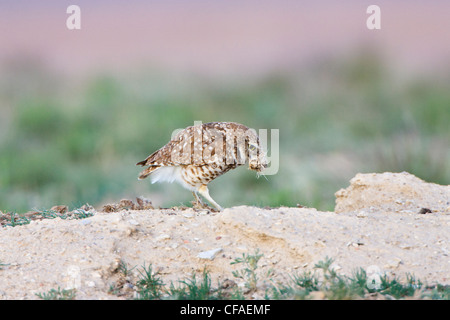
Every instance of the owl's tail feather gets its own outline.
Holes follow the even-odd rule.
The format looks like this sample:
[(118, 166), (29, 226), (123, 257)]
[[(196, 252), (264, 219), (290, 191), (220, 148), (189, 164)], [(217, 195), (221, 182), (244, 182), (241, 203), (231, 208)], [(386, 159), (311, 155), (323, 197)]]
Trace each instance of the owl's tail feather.
[(147, 162), (147, 159), (146, 159), (142, 161), (137, 163), (136, 165), (139, 166), (137, 165), (144, 166), (145, 166)]
[(140, 173), (138, 180), (141, 180), (147, 178), (151, 173), (160, 168), (159, 166), (152, 166), (150, 167), (149, 167)]

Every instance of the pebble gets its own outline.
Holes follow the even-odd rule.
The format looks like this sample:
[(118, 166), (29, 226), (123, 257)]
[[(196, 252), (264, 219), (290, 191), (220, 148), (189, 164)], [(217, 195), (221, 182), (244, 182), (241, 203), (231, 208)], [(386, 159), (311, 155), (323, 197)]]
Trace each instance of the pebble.
[(89, 219), (83, 219), (79, 221), (79, 224), (82, 225), (87, 225), (93, 222)]
[(386, 264), (385, 263), (384, 268), (387, 268), (394, 269), (398, 267), (402, 261), (401, 259), (397, 258), (396, 258), (392, 260), (388, 260)]
[(360, 218), (364, 218), (368, 217), (368, 213), (364, 211), (361, 211), (357, 213), (356, 216), (356, 217)]
[(329, 269), (332, 271), (336, 271), (334, 272), (341, 270), (342, 268), (342, 267), (336, 264), (332, 264)]
[(168, 240), (171, 239), (171, 236), (167, 234), (162, 234), (155, 238), (156, 241)]
[(186, 218), (191, 218), (195, 216), (191, 213), (183, 213), (183, 216)]
[(197, 255), (198, 258), (203, 259), (213, 260), (215, 258), (217, 254), (223, 251), (222, 247), (210, 250), (201, 252)]
[(364, 245), (364, 241), (363, 243), (362, 240), (358, 239), (353, 239), (355, 240), (349, 241), (346, 245), (347, 247), (350, 246), (356, 247)]
[(310, 298), (312, 300), (321, 300), (325, 299), (325, 293), (321, 291), (313, 291), (309, 293), (308, 298)]
[(139, 221), (138, 223), (137, 221), (133, 219), (129, 219), (128, 222), (130, 225), (138, 226), (139, 225)]

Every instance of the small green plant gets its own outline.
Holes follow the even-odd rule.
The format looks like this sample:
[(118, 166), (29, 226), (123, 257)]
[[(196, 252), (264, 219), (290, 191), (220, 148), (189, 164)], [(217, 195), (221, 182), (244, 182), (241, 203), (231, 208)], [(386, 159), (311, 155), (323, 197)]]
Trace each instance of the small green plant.
[(190, 279), (179, 281), (182, 285), (182, 286), (175, 287), (172, 282), (169, 290), (169, 296), (171, 299), (184, 300), (216, 300), (221, 298), (220, 290), (213, 290), (211, 286), (211, 280), (208, 272), (204, 268), (202, 275), (202, 280), (198, 284), (195, 272)]
[(414, 276), (407, 274), (406, 277), (406, 284), (402, 284), (399, 280), (395, 278), (391, 280), (385, 274), (381, 279), (381, 287), (379, 291), (383, 294), (391, 296), (396, 299), (414, 295), (416, 291), (421, 289), (423, 285), (420, 280), (416, 280)]
[[(134, 267), (130, 269), (129, 268), (127, 263), (122, 259), (119, 262), (118, 271), (125, 277), (129, 276), (131, 271), (135, 268)], [(145, 269), (145, 266), (144, 267)]]
[(134, 287), (131, 283), (131, 271), (136, 267), (129, 268), (128, 264), (122, 259), (118, 262), (117, 269), (113, 270), (113, 274), (117, 275), (117, 279), (109, 285), (108, 293), (118, 296), (123, 296), (128, 294), (131, 292), (127, 289), (130, 289)]
[(80, 208), (73, 211), (73, 218), (76, 219), (84, 219), (90, 217), (94, 215), (92, 212), (88, 211), (85, 210)]
[(444, 285), (438, 284), (436, 285), (427, 287), (428, 291), (429, 292), (424, 293), (424, 297), (430, 298), (434, 300), (450, 300), (450, 285)]
[(319, 261), (315, 266), (315, 268), (321, 270), (322, 272), (323, 281), (321, 285), (321, 291), (326, 291), (326, 297), (334, 300), (351, 299), (355, 297), (356, 293), (353, 289), (353, 287), (349, 281), (337, 273), (336, 269), (332, 268), (333, 258), (326, 257), (324, 261)]
[(74, 289), (61, 289), (59, 286), (58, 289), (52, 289), (50, 290), (46, 293), (38, 293), (35, 295), (44, 300), (71, 300), (75, 299), (76, 294), (76, 290)]
[[(244, 280), (247, 288), (251, 291), (256, 291), (259, 278), (256, 271), (258, 267), (258, 263), (265, 254), (260, 253), (258, 248), (256, 249), (254, 254), (248, 254), (244, 253), (241, 258), (236, 258), (230, 265), (239, 264), (243, 264), (243, 268), (232, 272), (233, 276), (240, 279)], [(268, 278), (273, 274), (273, 270), (271, 268), (265, 276)]]
[(304, 271), (302, 275), (297, 274), (292, 277), (293, 281), (296, 286), (305, 290), (309, 292), (319, 290), (319, 282), (318, 278), (313, 275), (310, 271)]
[(5, 266), (9, 265), (4, 263), (3, 263), (0, 259), (0, 270), (2, 270)]
[(162, 294), (164, 284), (160, 277), (159, 278), (158, 272), (153, 272), (151, 264), (148, 268), (144, 264), (141, 270), (137, 270), (140, 274), (140, 278), (136, 283), (138, 298), (144, 300), (160, 299)]
[(60, 214), (53, 210), (49, 210), (45, 209), (43, 210), (38, 212), (38, 215), (42, 216), (45, 219), (54, 219), (58, 217), (65, 219), (66, 217)]
[(22, 216), (19, 215), (15, 212), (10, 212), (10, 223), (6, 225), (8, 225), (14, 227), (22, 225), (29, 224), (31, 220), (29, 218)]

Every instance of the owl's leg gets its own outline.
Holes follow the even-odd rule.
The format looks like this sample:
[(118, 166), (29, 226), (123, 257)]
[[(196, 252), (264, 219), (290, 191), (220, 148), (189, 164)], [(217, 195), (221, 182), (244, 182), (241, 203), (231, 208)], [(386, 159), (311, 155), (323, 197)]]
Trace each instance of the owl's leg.
[(198, 190), (198, 192), (212, 204), (217, 210), (222, 211), (223, 211), (223, 209), (220, 205), (215, 202), (209, 194), (209, 191), (206, 185), (202, 185)]
[(198, 195), (197, 191), (193, 191), (192, 193), (194, 196), (196, 200), (196, 202), (195, 206), (199, 208), (205, 207), (206, 206), (205, 204)]

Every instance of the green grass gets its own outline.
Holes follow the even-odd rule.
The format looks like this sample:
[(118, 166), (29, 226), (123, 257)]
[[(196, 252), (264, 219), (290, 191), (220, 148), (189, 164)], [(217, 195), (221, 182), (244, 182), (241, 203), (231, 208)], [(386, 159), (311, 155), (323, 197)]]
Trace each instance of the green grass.
[(76, 297), (76, 290), (74, 289), (62, 289), (59, 287), (56, 289), (51, 289), (47, 292), (42, 293), (38, 293), (35, 295), (44, 300), (74, 300)]
[[(290, 275), (290, 281), (283, 283), (273, 281), (276, 271), (263, 272), (257, 263), (264, 255), (257, 250), (252, 254), (245, 254), (233, 260), (232, 265), (243, 266), (232, 274), (236, 280), (244, 280), (245, 288), (236, 285), (232, 286), (225, 286), (220, 283), (213, 287), (209, 271), (205, 268), (201, 274), (192, 273), (192, 277), (165, 284), (158, 271), (154, 271), (152, 265), (147, 266), (144, 264), (141, 268), (130, 268), (125, 261), (121, 260), (117, 269), (115, 281), (110, 285), (109, 294), (128, 299), (149, 300), (211, 300), (234, 299), (241, 300), (252, 299), (255, 292), (264, 292), (264, 298), (269, 300), (294, 299), (308, 300), (313, 299), (343, 300), (366, 299), (419, 299), (450, 300), (450, 286), (438, 284), (429, 286), (408, 273), (403, 281), (395, 277), (391, 278), (384, 274), (380, 274), (376, 285), (371, 285), (371, 278), (363, 268), (356, 269), (351, 276), (342, 275), (333, 268), (333, 259), (327, 257), (315, 264), (314, 270)], [(59, 288), (35, 294), (40, 298), (46, 300), (71, 300), (76, 298), (76, 290), (67, 290)], [(134, 289), (123, 292), (125, 287)], [(0, 269), (7, 265), (0, 263)]]
[(42, 219), (53, 219), (57, 218), (64, 219), (85, 219), (90, 217), (94, 215), (93, 211), (86, 210), (85, 206), (82, 208), (78, 208), (66, 213), (60, 213), (53, 210), (45, 209), (38, 211), (32, 212), (32, 214), (19, 214), (15, 212), (0, 213), (0, 226), (8, 226), (15, 227), (28, 224), (33, 220)]
[(191, 75), (174, 79), (168, 75), (147, 70), (126, 76), (102, 74), (75, 85), (68, 79), (60, 78), (38, 64), (25, 63), (0, 78), (8, 87), (0, 87), (0, 116), (4, 125), (0, 130), (0, 167), (6, 169), (0, 171), (0, 211), (25, 212), (34, 207), (51, 207), (56, 204), (75, 205), (88, 202), (98, 206), (106, 201), (141, 195), (161, 199), (159, 205), (167, 207), (191, 202), (191, 194), (178, 186), (168, 184), (154, 185), (136, 179), (139, 169), (134, 164), (167, 143), (174, 129), (193, 125), (194, 121), (236, 121), (257, 129), (280, 129), (280, 167), (277, 175), (257, 179), (254, 173), (244, 169), (238, 169), (219, 178), (222, 182), (211, 184), (211, 194), (222, 205), (294, 206), (298, 203), (323, 210), (333, 210), (335, 192), (346, 185), (357, 172), (407, 171), (427, 181), (450, 185), (450, 126), (448, 79), (438, 75), (403, 81), (396, 80), (379, 57), (364, 52), (341, 61), (325, 61), (309, 68), (282, 73), (274, 73), (258, 79), (244, 79), (240, 81), (206, 81)]
[[(313, 299), (343, 300), (366, 299), (425, 299), (450, 300), (450, 287), (438, 284), (431, 286), (426, 285), (411, 275), (406, 275), (406, 280), (402, 281), (397, 278), (390, 278), (386, 275), (380, 274), (377, 285), (371, 285), (371, 279), (363, 268), (356, 269), (351, 276), (342, 275), (333, 268), (333, 259), (327, 257), (315, 264), (313, 271), (305, 271), (301, 274), (292, 274), (289, 281), (285, 283), (277, 283), (273, 278), (276, 274), (275, 270), (264, 271), (257, 265), (263, 254), (258, 251), (252, 254), (244, 254), (240, 257), (233, 260), (232, 265), (242, 266), (242, 268), (232, 272), (234, 279), (245, 281), (245, 288), (238, 286), (226, 287), (219, 283), (213, 287), (210, 274), (205, 268), (199, 277), (195, 272), (189, 278), (165, 284), (159, 273), (154, 271), (151, 264), (137, 269), (139, 276), (131, 286), (135, 291), (134, 295), (129, 294), (125, 297), (130, 299), (149, 300), (161, 299), (168, 300), (210, 300), (233, 299), (243, 300), (252, 299), (254, 292), (262, 292), (265, 299), (279, 300), (284, 299), (300, 299), (304, 300)], [(110, 288), (110, 294), (123, 297), (124, 295), (120, 293), (125, 283), (122, 278)], [(119, 270), (129, 275), (126, 267)]]
[(1, 270), (5, 267), (9, 265), (10, 264), (7, 264), (3, 263), (0, 259), (0, 270)]
[(3, 221), (3, 219), (10, 222), (5, 223), (5, 226), (9, 226), (13, 227), (29, 224), (31, 220), (30, 219), (15, 212), (10, 212), (6, 214), (4, 214), (0, 217)]
[(140, 271), (139, 269), (140, 277), (136, 284), (137, 290), (137, 294), (138, 299), (145, 300), (160, 299), (162, 292), (163, 282), (156, 272), (154, 274), (151, 264), (148, 268), (144, 265)]
[(211, 287), (211, 281), (209, 273), (205, 269), (201, 276), (201, 280), (198, 280), (195, 272), (190, 279), (179, 280), (179, 285), (177, 286), (171, 283), (168, 291), (168, 298), (178, 300), (215, 300), (223, 298), (223, 296), (220, 290), (216, 290)]
[[(248, 254), (246, 253), (242, 254), (242, 257), (236, 258), (231, 263), (231, 265), (242, 265), (242, 268), (234, 271), (232, 273), (235, 278), (241, 279), (245, 281), (245, 285), (250, 291), (254, 291), (257, 289), (258, 281), (260, 277), (257, 272), (259, 261), (264, 255), (257, 250), (252, 254)], [(272, 272), (270, 269), (265, 276), (268, 278)]]

